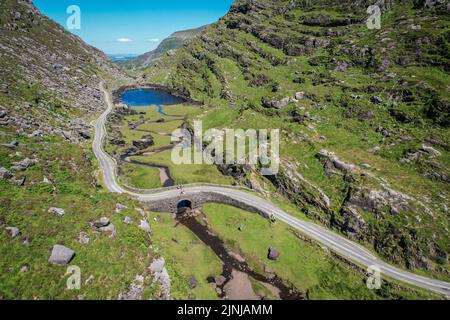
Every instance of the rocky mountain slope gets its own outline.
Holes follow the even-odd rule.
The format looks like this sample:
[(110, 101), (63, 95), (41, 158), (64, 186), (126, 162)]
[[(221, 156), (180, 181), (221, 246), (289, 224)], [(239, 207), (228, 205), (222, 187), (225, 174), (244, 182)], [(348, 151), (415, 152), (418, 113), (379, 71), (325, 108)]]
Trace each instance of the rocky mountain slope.
[(82, 118), (92, 112), (96, 112), (104, 108), (98, 86), (101, 77), (122, 77), (119, 69), (101, 52), (85, 43), (77, 37), (67, 32), (63, 28), (40, 13), (29, 0), (1, 0), (0, 5), (0, 104), (2, 116), (1, 125), (15, 126), (24, 131), (38, 135), (43, 132), (56, 133), (72, 141), (86, 138), (90, 129)]
[(434, 1), (432, 5), (423, 0), (378, 2), (381, 9), (381, 29), (369, 29), (366, 24), (369, 1), (237, 0), (227, 15), (173, 55), (163, 57), (155, 67), (145, 69), (142, 78), (169, 85), (205, 103), (210, 109), (203, 118), (205, 129), (213, 127), (260, 128), (280, 128), (282, 133), (281, 151), (282, 169), (278, 174), (268, 177), (259, 177), (256, 168), (242, 167), (221, 168), (225, 174), (231, 174), (242, 184), (275, 191), (288, 198), (310, 217), (366, 245), (387, 260), (410, 269), (421, 269), (438, 277), (449, 278), (448, 254), (450, 247), (449, 227), (450, 171), (450, 126), (449, 61), (450, 9), (447, 1)]
[(194, 29), (179, 31), (174, 33), (160, 43), (156, 49), (142, 55), (134, 59), (123, 64), (127, 68), (139, 68), (146, 67), (154, 63), (162, 57), (166, 53), (172, 54), (174, 52), (172, 50), (178, 49), (191, 40), (198, 36), (204, 31), (207, 26), (203, 26), (198, 28)]

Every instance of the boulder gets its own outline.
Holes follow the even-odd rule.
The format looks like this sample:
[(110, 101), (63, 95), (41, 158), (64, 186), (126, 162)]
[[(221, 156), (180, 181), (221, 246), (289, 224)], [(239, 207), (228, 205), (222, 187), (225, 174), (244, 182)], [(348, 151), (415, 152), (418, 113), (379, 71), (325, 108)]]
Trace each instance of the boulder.
[(80, 232), (79, 237), (79, 242), (82, 244), (88, 244), (90, 241), (89, 235), (85, 232)]
[(304, 97), (305, 93), (303, 92), (296, 92), (295, 95), (295, 99), (298, 100), (302, 100)]
[(278, 259), (280, 255), (279, 251), (275, 248), (274, 247), (270, 247), (268, 251), (268, 259), (273, 260), (278, 260)]
[(144, 231), (148, 233), (152, 233), (150, 232), (152, 231), (150, 226), (148, 222), (147, 221), (142, 219), (141, 221), (140, 219), (140, 223), (139, 228)]
[(124, 210), (128, 209), (128, 207), (122, 204), (118, 203), (116, 205), (116, 210), (115, 208), (116, 213), (120, 213), (123, 209)]
[(62, 265), (60, 266), (66, 265), (71, 261), (75, 254), (73, 250), (62, 245), (54, 245), (50, 256), (48, 261), (52, 264), (57, 265)]
[(52, 207), (50, 208), (49, 208), (48, 212), (51, 213), (55, 214), (59, 216), (64, 216), (65, 212), (65, 210), (61, 208), (58, 208)]
[(13, 163), (13, 165), (12, 167), (14, 170), (21, 171), (25, 170), (34, 165), (38, 162), (36, 159), (32, 159), (26, 158), (24, 160), (17, 162)]
[(6, 227), (5, 229), (11, 237), (11, 238), (15, 238), (20, 234), (20, 230), (16, 227)]
[(124, 219), (124, 223), (129, 225), (133, 223), (132, 219), (130, 217), (126, 216)]
[(150, 271), (154, 273), (161, 273), (163, 270), (165, 266), (165, 262), (164, 258), (161, 257), (161, 258), (154, 260), (150, 266)]
[(106, 217), (103, 217), (98, 220), (94, 221), (92, 224), (93, 227), (98, 228), (102, 228), (108, 226), (110, 223), (110, 219)]
[(3, 167), (1, 167), (0, 170), (0, 178), (3, 179), (9, 180), (9, 179), (13, 177), (13, 176), (8, 170)]
[(440, 156), (441, 154), (441, 152), (432, 147), (424, 145), (421, 146), (423, 147), (419, 150), (425, 152), (433, 156)]
[(271, 108), (280, 109), (288, 105), (290, 101), (290, 97), (286, 97), (280, 100), (270, 100), (266, 98), (263, 98), (262, 101), (263, 106), (267, 108)]
[(224, 276), (220, 275), (218, 277), (217, 275), (214, 279), (215, 283), (217, 286), (221, 286), (226, 282), (226, 278)]
[(189, 288), (192, 289), (196, 288), (198, 283), (197, 278), (196, 280), (195, 276), (191, 276), (188, 281)]

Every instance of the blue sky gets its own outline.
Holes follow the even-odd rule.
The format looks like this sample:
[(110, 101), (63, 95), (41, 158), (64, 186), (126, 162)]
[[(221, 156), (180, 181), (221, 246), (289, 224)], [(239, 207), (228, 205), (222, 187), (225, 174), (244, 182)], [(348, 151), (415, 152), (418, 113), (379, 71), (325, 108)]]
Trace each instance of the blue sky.
[(83, 40), (108, 54), (121, 54), (125, 53), (140, 54), (154, 49), (160, 41), (169, 36), (173, 32), (197, 27), (215, 22), (229, 10), (233, 0), (33, 0), (34, 4), (46, 15), (67, 28), (66, 22), (69, 15), (65, 12), (70, 5), (76, 5), (80, 7), (81, 13), (81, 30), (68, 30), (79, 35)]

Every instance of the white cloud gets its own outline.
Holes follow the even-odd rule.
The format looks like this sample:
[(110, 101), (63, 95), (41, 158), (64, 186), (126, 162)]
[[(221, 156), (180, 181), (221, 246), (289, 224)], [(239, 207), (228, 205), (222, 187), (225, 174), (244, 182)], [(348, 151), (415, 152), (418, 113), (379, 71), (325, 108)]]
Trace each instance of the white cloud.
[(128, 43), (133, 41), (132, 39), (126, 38), (120, 38), (116, 39), (117, 42), (124, 43)]
[(153, 38), (148, 40), (151, 42), (157, 42), (161, 41), (157, 38)]

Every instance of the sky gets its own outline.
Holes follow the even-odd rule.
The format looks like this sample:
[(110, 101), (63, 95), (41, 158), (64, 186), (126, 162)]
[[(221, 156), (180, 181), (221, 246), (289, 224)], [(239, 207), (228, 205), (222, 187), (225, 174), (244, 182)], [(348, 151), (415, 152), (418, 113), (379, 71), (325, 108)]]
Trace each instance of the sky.
[[(215, 22), (229, 10), (233, 0), (33, 0), (34, 4), (46, 15), (63, 26), (69, 31), (81, 37), (84, 41), (108, 54), (141, 54), (155, 49), (160, 42), (174, 32), (198, 27)], [(69, 19), (73, 15), (74, 11), (67, 13), (67, 8), (73, 5), (79, 6), (80, 12), (80, 29), (69, 29), (67, 22), (68, 18), (71, 26), (76, 26), (77, 19)]]

